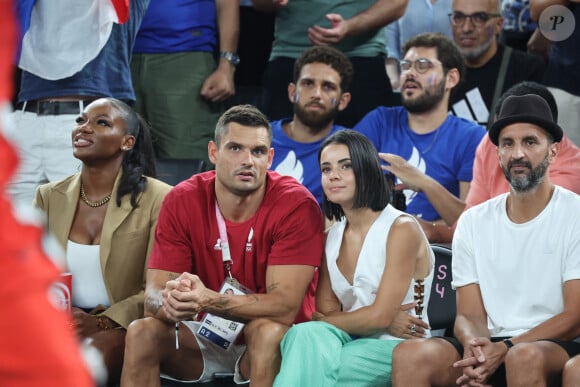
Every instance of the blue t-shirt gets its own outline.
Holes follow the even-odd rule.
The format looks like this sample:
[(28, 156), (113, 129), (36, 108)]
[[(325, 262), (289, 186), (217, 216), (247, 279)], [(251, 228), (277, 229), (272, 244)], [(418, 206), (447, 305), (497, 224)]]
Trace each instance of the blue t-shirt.
[[(271, 122), (273, 134), (272, 146), (274, 149), (274, 156), (272, 165), (270, 169), (275, 171), (282, 175), (292, 176), (307, 188), (315, 197), (320, 204), (323, 198), (323, 192), (321, 184), (321, 174), (318, 159), (318, 151), (324, 139), (310, 143), (305, 143), (297, 142), (286, 135), (282, 128), (283, 123), (291, 121), (291, 119), (285, 119)], [(341, 126), (334, 125), (329, 134), (330, 135), (344, 128)]]
[(133, 53), (164, 53), (187, 52), (212, 52), (216, 50), (218, 32), (215, 0), (151, 0), (137, 36)]
[[(422, 172), (436, 180), (455, 196), (459, 197), (459, 181), (472, 181), (472, 171), (476, 148), (486, 133), (484, 128), (470, 121), (455, 116), (449, 115), (440, 127), (428, 134), (418, 134), (412, 131), (408, 124), (408, 114), (404, 108), (400, 106), (391, 108), (379, 107), (367, 114), (354, 128), (369, 138), (380, 152), (395, 154), (403, 158)], [(428, 221), (436, 220), (441, 218), (423, 192), (404, 190), (407, 206), (406, 212)]]

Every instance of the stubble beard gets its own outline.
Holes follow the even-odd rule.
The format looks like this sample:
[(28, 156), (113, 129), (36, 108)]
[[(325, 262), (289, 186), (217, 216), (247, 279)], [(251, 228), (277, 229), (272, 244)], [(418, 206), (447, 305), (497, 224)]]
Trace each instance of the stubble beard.
[(408, 112), (418, 114), (427, 112), (433, 110), (443, 99), (445, 92), (445, 77), (436, 85), (434, 85), (423, 88), (423, 94), (413, 99), (408, 98), (402, 93), (402, 105)]
[[(512, 189), (517, 192), (522, 193), (529, 192), (531, 191), (541, 184), (544, 179), (546, 173), (549, 165), (549, 154), (547, 153), (545, 157), (537, 167), (532, 168), (531, 163), (515, 160), (508, 163), (508, 167), (506, 168), (502, 165), (502, 170)], [(521, 164), (526, 166), (530, 170), (528, 174), (515, 176), (510, 173), (510, 170), (513, 164)]]
[(476, 61), (481, 57), (488, 51), (491, 46), (493, 42), (493, 35), (488, 36), (488, 40), (478, 47), (468, 48), (464, 48), (458, 45), (459, 51), (468, 62)]

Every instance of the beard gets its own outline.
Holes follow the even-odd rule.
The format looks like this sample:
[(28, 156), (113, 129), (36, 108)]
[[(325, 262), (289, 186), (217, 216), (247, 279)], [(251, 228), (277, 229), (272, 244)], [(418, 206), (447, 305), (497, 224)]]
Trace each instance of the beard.
[(407, 111), (411, 113), (422, 113), (430, 111), (442, 101), (445, 93), (445, 78), (444, 76), (438, 84), (423, 88), (424, 92), (423, 94), (413, 99), (406, 98), (404, 91), (401, 95), (402, 104)]
[(326, 126), (333, 122), (339, 112), (338, 107), (338, 102), (334, 108), (333, 106), (330, 110), (324, 111), (308, 111), (298, 103), (294, 103), (294, 113), (301, 122), (305, 125), (317, 131), (321, 130), (326, 128)]
[[(547, 153), (545, 157), (537, 167), (533, 168), (532, 167), (531, 163), (521, 160), (514, 160), (509, 162), (506, 169), (502, 164), (502, 170), (511, 187), (512, 187), (514, 191), (522, 193), (531, 191), (541, 183), (544, 178), (549, 165), (549, 154)], [(518, 174), (513, 176), (510, 171), (513, 165), (521, 165), (526, 167), (529, 169), (529, 173), (525, 175)]]
[(493, 40), (493, 35), (488, 35), (488, 39), (482, 45), (478, 47), (468, 48), (463, 48), (458, 45), (459, 51), (464, 57), (467, 61), (474, 61), (480, 58), (484, 54), (486, 53), (492, 44)]

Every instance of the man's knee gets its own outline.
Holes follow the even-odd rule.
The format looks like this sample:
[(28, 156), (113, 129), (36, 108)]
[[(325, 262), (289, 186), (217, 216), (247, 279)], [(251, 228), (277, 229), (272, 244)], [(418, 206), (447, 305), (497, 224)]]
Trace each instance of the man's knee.
[(393, 362), (403, 363), (412, 362), (422, 362), (417, 364), (422, 364), (423, 361), (430, 363), (437, 358), (437, 354), (440, 350), (438, 345), (430, 339), (413, 339), (403, 341), (398, 345), (395, 348), (393, 352)]
[(136, 349), (138, 348), (143, 349), (152, 346), (156, 347), (161, 335), (161, 332), (166, 329), (165, 324), (157, 319), (150, 317), (146, 317), (146, 318), (135, 320), (128, 326), (125, 339), (126, 350)]
[(505, 362), (506, 369), (512, 372), (520, 370), (526, 373), (543, 370), (545, 365), (545, 358), (543, 353), (535, 343), (520, 343), (509, 350), (506, 355), (504, 363)]
[(452, 367), (453, 363), (461, 358), (453, 345), (442, 340), (438, 339), (412, 339), (406, 340), (396, 346), (393, 352), (393, 367), (392, 372), (394, 384), (400, 386), (408, 385), (409, 380), (420, 381), (424, 384), (428, 383), (432, 383), (443, 385), (448, 384), (455, 379), (458, 371)]
[(262, 350), (268, 348), (274, 348), (278, 349), (279, 344), (288, 329), (288, 326), (278, 323), (268, 319), (256, 319), (247, 324), (244, 331), (246, 341), (249, 351), (253, 348), (259, 348)]

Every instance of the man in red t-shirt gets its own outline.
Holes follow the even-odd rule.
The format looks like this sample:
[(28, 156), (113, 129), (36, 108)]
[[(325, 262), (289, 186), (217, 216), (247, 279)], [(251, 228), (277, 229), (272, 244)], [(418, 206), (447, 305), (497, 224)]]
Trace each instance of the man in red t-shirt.
[[(216, 373), (233, 372), (236, 383), (252, 379), (252, 385), (271, 385), (278, 371), (280, 359), (279, 343), (287, 329), (294, 322), (309, 320), (314, 308), (313, 300), (315, 269), (320, 263), (323, 246), (323, 217), (315, 198), (295, 179), (269, 171), (274, 151), (271, 147), (272, 131), (267, 118), (252, 105), (235, 106), (223, 114), (216, 126), (215, 140), (208, 144), (209, 159), (215, 164), (215, 170), (194, 176), (175, 187), (166, 197), (159, 215), (154, 248), (150, 257), (145, 299), (145, 318), (130, 324), (127, 334), (122, 386), (139, 386), (158, 385), (160, 371), (180, 380), (203, 382), (212, 379)], [(244, 322), (243, 340), (236, 340), (226, 329), (234, 331)], [(205, 316), (205, 322), (193, 321)]]

